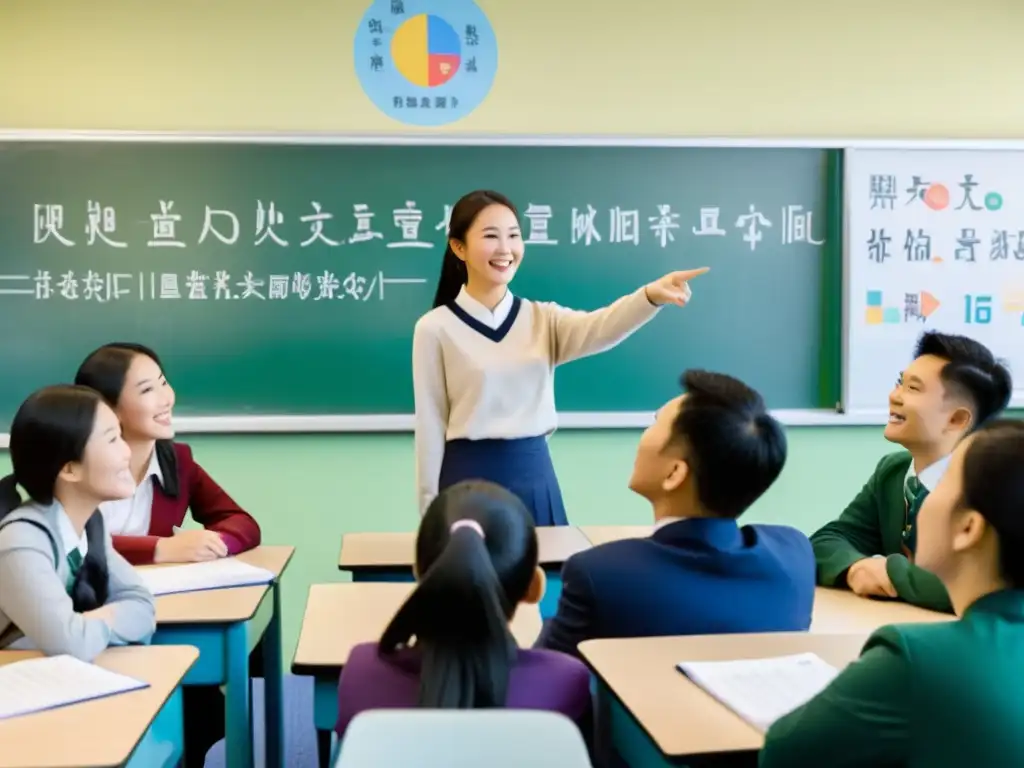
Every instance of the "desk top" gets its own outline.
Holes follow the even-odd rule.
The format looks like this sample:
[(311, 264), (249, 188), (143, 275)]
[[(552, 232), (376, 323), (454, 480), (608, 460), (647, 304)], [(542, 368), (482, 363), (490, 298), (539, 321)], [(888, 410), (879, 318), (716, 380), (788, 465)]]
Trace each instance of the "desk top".
[[(162, 707), (198, 657), (198, 650), (189, 646), (134, 646), (107, 649), (96, 660), (97, 666), (149, 682), (149, 688), (0, 721), (0, 768), (96, 768), (121, 765), (127, 761)], [(0, 665), (40, 656), (38, 651), (0, 651)]]
[(954, 615), (919, 608), (903, 602), (891, 600), (879, 600), (860, 597), (845, 589), (817, 587), (810, 631), (814, 633), (828, 633), (837, 634), (871, 632), (887, 624), (950, 621), (956, 619)]
[[(343, 535), (338, 568), (342, 570), (350, 570), (411, 567), (414, 561), (416, 532), (356, 532)], [(591, 544), (578, 528), (570, 526), (537, 527), (540, 561), (541, 565), (560, 565), (575, 553), (589, 548)]]
[[(247, 621), (253, 617), (269, 587), (265, 586), (248, 586), (164, 595), (156, 598), (156, 618), (158, 624), (169, 624), (200, 623), (211, 624)], [(238, 560), (272, 571), (278, 579), (289, 563), (294, 551), (294, 546), (261, 546), (236, 556)], [(140, 568), (157, 568), (162, 566), (140, 566)]]
[[(365, 582), (349, 583), (313, 584), (310, 589), (292, 669), (294, 674), (337, 674), (345, 663), (353, 645), (377, 640), (395, 613), (416, 585), (412, 582)], [(512, 633), (521, 647), (529, 648), (540, 634), (541, 619), (538, 607), (534, 605), (520, 605), (511, 624)]]
[(763, 735), (678, 671), (674, 665), (682, 661), (725, 660), (768, 657), (812, 651), (838, 668), (843, 668), (858, 657), (867, 634), (814, 634), (801, 632), (594, 640), (583, 642), (579, 648), (585, 661), (631, 713), (664, 755), (673, 758), (712, 753), (759, 750), (763, 744)]
[(584, 535), (594, 546), (626, 538), (647, 538), (653, 533), (653, 525), (614, 525), (612, 526), (580, 526), (580, 530)]

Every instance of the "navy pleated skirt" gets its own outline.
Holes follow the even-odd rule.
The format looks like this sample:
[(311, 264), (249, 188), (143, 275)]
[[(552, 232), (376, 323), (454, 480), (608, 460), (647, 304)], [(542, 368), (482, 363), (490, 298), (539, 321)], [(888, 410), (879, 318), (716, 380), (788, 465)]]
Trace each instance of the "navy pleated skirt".
[(501, 485), (519, 496), (533, 515), (536, 526), (565, 526), (568, 522), (561, 493), (545, 436), (516, 439), (489, 439), (479, 440), (457, 439), (446, 442), (439, 480), (439, 490), (465, 480), (486, 480)]

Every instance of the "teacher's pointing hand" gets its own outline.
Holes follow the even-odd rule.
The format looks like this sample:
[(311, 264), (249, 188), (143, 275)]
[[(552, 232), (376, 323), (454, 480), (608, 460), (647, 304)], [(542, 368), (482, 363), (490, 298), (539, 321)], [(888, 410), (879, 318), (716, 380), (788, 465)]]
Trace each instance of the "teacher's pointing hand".
[(688, 283), (692, 279), (709, 271), (709, 266), (695, 269), (672, 272), (648, 284), (645, 289), (648, 300), (653, 304), (659, 306), (666, 304), (675, 304), (679, 306), (685, 306), (691, 298), (692, 292)]

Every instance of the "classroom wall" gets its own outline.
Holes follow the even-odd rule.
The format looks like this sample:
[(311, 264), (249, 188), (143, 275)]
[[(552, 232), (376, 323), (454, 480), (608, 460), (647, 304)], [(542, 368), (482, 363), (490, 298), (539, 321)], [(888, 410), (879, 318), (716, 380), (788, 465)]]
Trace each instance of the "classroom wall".
[[(795, 0), (718, 0), (634, 0), (626, 5), (585, 0), (479, 0), (498, 34), (500, 65), (492, 94), (474, 115), (445, 130), (478, 133), (537, 133), (701, 136), (1018, 137), (1024, 136), (1024, 101), (1014, 97), (1024, 83), (1024, 51), (1017, 40), (1024, 25), (1024, 4), (987, 0), (966, 4), (869, 0), (841, 4)], [(186, 0), (160, 4), (105, 0), (77, 4), (52, 0), (6, 0), (0, 8), (0, 128), (403, 133), (410, 131), (380, 115), (359, 89), (352, 67), (351, 40), (366, 4), (352, 1)], [(299, 551), (285, 579), (286, 658), (290, 659), (309, 583), (341, 578), (335, 566), (343, 531), (398, 530), (415, 527), (412, 441), (409, 435), (293, 435), (289, 436), (200, 436), (190, 439), (198, 458), (237, 499), (261, 518), (267, 543), (294, 543)], [(790, 459), (782, 478), (750, 514), (752, 520), (791, 523), (809, 532), (839, 511), (860, 486), (886, 447), (878, 428), (804, 428), (790, 430)], [(634, 523), (647, 521), (647, 509), (626, 488), (638, 434), (634, 431), (561, 432), (553, 438), (553, 453), (574, 523)]]

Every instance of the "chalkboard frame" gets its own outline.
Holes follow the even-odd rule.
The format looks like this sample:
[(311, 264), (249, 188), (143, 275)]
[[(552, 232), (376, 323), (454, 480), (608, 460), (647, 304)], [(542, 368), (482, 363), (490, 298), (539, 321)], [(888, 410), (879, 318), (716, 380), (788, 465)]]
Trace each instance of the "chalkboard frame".
[[(772, 413), (788, 426), (855, 426), (881, 423), (875, 414), (844, 414), (842, 393), (848, 376), (846, 347), (849, 311), (845, 287), (849, 251), (845, 224), (847, 209), (843, 168), (844, 150), (857, 148), (972, 149), (1024, 149), (1021, 141), (977, 140), (928, 141), (869, 139), (718, 137), (697, 138), (675, 137), (561, 136), (442, 134), (385, 134), (373, 135), (322, 133), (256, 133), (234, 132), (211, 133), (136, 131), (0, 130), (0, 142), (97, 142), (210, 143), (316, 145), (519, 146), (653, 147), (682, 148), (793, 148), (833, 150), (829, 173), (830, 211), (827, 236), (836, 258), (829, 258), (829, 269), (840, 271), (843, 288), (839, 306), (824, 306), (824, 325), (835, 338), (835, 359), (822, 360), (822, 392), (833, 389), (833, 377), (839, 394), (835, 409), (780, 409)], [(377, 415), (231, 415), (176, 418), (176, 428), (181, 434), (261, 433), (410, 432), (414, 426), (413, 414), (381, 414)], [(638, 429), (650, 424), (649, 412), (560, 412), (559, 427), (565, 429)], [(8, 434), (0, 434), (0, 447), (7, 446)]]

